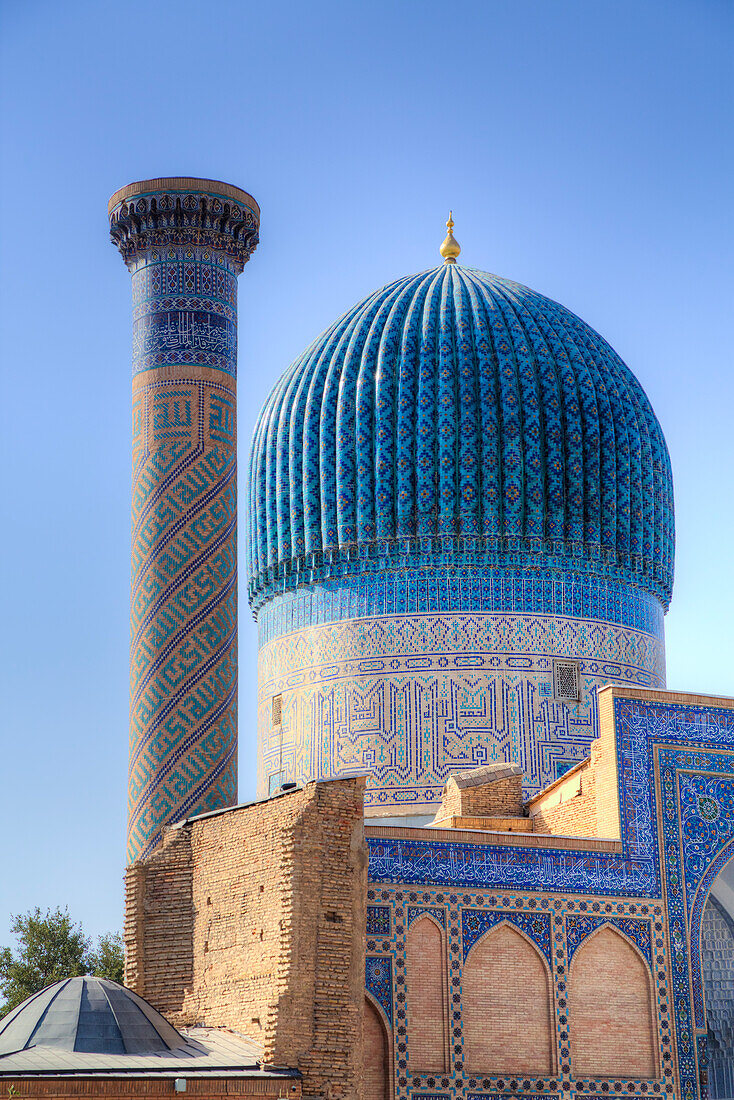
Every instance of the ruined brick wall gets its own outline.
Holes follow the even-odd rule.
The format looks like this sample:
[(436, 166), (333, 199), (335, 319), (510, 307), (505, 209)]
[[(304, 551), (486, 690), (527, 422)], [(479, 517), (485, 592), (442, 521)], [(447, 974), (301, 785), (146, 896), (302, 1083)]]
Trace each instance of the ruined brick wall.
[(126, 872), (125, 943), (125, 985), (147, 999), (176, 1026), (193, 1025), (197, 1020), (184, 1012), (184, 1000), (193, 983), (193, 947), (192, 858), (190, 829), (168, 829), (157, 852), (149, 861), (132, 865)]
[(197, 819), (166, 831), (162, 846), (148, 862), (129, 868), (127, 882), (126, 944), (128, 955), (127, 983), (167, 1015), (174, 1025), (226, 1026), (250, 1036), (263, 1045), (266, 1065), (298, 1068), (304, 1073), (304, 1095), (361, 1097), (366, 907), (366, 852), (363, 821), (364, 778), (352, 778), (313, 784), (271, 800)]

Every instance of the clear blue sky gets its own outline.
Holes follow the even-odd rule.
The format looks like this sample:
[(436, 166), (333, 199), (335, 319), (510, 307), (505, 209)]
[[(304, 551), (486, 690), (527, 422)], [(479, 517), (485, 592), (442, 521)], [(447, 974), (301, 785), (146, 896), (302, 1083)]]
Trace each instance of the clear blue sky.
[[(121, 927), (127, 737), (129, 533), (130, 286), (128, 273), (107, 238), (106, 203), (113, 190), (136, 179), (169, 174), (209, 176), (244, 187), (262, 204), (261, 246), (240, 280), (240, 459), (243, 471), (257, 411), (276, 377), (325, 326), (362, 296), (395, 277), (435, 265), (450, 206), (466, 264), (516, 279), (564, 303), (606, 336), (640, 378), (662, 423), (673, 459), (678, 536), (676, 591), (668, 622), (669, 687), (734, 695), (732, 504), (734, 375), (731, 350), (734, 6), (727, 0), (492, 0), (251, 3), (244, 0), (136, 2), (1, 0), (1, 241), (3, 514), (0, 856), (0, 945), (7, 942), (8, 913), (64, 904), (95, 933)], [(244, 601), (241, 608), (240, 798), (254, 794), (256, 633)]]

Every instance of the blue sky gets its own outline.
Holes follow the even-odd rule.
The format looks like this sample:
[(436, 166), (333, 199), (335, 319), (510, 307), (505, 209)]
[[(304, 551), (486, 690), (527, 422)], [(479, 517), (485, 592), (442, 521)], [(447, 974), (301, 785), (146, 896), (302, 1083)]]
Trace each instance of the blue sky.
[[(435, 265), (450, 206), (465, 263), (518, 280), (564, 303), (602, 333), (636, 372), (661, 420), (673, 459), (678, 535), (676, 591), (667, 623), (669, 687), (734, 695), (734, 594), (731, 582), (734, 369), (731, 351), (734, 7), (726, 0), (508, 0), (273, 3), (220, 0), (219, 4), (0, 0), (0, 140), (0, 284), (4, 501), (0, 836), (0, 944), (6, 943), (10, 912), (65, 903), (93, 934), (121, 927), (127, 739), (129, 532), (130, 287), (128, 273), (107, 239), (106, 202), (112, 191), (133, 180), (174, 173), (223, 179), (251, 191), (262, 207), (261, 246), (240, 280), (240, 459), (243, 469), (257, 412), (277, 376), (326, 325), (365, 294), (396, 277)], [(240, 633), (240, 798), (254, 794), (256, 633), (243, 600)]]

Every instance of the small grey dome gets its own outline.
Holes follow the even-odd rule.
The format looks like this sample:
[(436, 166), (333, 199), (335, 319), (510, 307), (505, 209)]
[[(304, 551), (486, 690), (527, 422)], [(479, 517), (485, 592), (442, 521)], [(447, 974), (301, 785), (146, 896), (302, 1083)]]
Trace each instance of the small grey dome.
[(144, 1054), (174, 1050), (185, 1045), (185, 1040), (150, 1004), (131, 991), (113, 981), (89, 976), (82, 976), (56, 982), (30, 997), (0, 1021), (0, 1056), (34, 1047), (52, 1047), (67, 1051), (112, 1054)]

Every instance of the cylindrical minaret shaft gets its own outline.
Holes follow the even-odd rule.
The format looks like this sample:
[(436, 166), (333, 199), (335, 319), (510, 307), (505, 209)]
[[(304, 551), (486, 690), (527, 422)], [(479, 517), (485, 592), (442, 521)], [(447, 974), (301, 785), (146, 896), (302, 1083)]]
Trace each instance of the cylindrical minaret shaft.
[(191, 815), (233, 804), (237, 794), (237, 574), (236, 433), (237, 278), (258, 243), (259, 207), (250, 195), (225, 183), (191, 178), (163, 178), (134, 183), (113, 194), (109, 204), (111, 235), (132, 275), (133, 309), (131, 675), (128, 863), (145, 858), (158, 843), (162, 826)]

